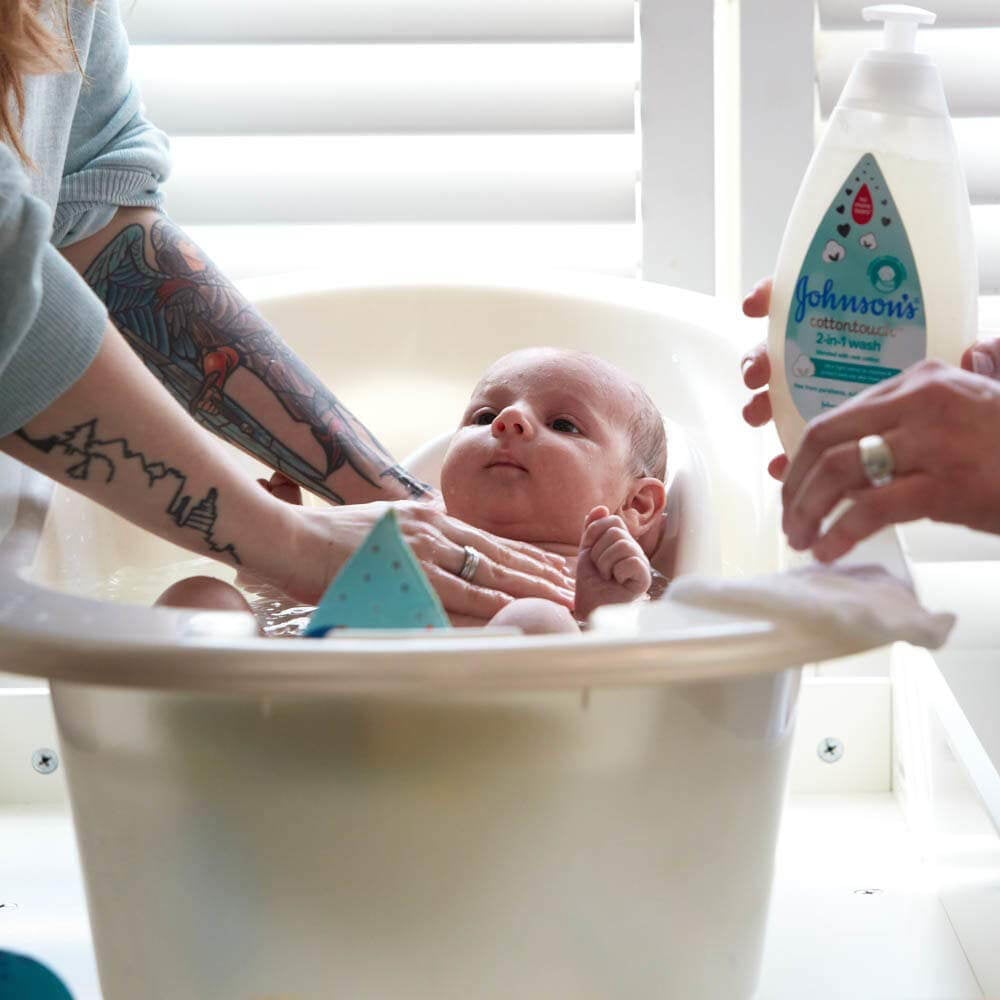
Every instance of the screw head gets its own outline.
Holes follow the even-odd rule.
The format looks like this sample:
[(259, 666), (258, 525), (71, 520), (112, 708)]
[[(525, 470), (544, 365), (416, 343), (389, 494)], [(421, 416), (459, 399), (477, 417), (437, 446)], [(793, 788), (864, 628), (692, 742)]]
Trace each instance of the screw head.
[(817, 749), (817, 754), (822, 761), (832, 764), (840, 760), (844, 753), (844, 746), (841, 740), (835, 737), (826, 737), (819, 742)]
[(46, 748), (39, 748), (32, 755), (31, 761), (33, 769), (40, 774), (47, 775), (52, 773), (57, 770), (59, 763), (58, 755), (53, 750)]

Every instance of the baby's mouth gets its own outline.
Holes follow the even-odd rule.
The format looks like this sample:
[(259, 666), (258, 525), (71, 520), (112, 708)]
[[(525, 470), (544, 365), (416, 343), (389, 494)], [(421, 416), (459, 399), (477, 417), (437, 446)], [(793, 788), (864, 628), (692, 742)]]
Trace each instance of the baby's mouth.
[(527, 472), (527, 468), (509, 456), (498, 456), (487, 463), (484, 468), (486, 469), (497, 468), (512, 468)]

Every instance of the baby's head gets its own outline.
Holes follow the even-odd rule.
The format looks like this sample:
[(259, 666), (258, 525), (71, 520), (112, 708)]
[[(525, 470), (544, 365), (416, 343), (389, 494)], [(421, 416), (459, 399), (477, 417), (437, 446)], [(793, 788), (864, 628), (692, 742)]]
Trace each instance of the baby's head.
[(634, 537), (642, 538), (658, 520), (665, 503), (666, 442), (661, 415), (641, 387), (613, 365), (589, 354), (540, 347), (508, 354), (489, 368), (474, 391), (444, 460), (440, 483), (448, 513), (504, 537), (539, 543), (578, 545), (587, 514), (598, 505), (622, 516)]

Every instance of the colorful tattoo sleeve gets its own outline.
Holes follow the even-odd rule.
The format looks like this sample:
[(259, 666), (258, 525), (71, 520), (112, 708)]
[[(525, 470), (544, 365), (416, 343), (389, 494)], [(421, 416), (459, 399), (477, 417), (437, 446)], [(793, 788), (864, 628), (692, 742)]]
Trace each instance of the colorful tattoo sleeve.
[[(84, 277), (107, 306), (112, 320), (160, 381), (200, 423), (331, 502), (343, 504), (353, 485), (370, 498), (375, 500), (387, 481), (397, 484), (411, 497), (427, 495), (429, 488), (406, 473), (375, 438), (347, 410), (204, 255), (168, 220), (159, 217), (149, 230), (149, 257), (146, 253), (146, 230), (139, 224), (129, 225), (111, 240), (85, 271)], [(255, 375), (293, 420), (305, 425), (324, 456), (318, 466), (272, 432), (265, 417), (243, 407), (226, 391), (229, 378), (241, 367)], [(360, 480), (350, 485), (351, 474)]]

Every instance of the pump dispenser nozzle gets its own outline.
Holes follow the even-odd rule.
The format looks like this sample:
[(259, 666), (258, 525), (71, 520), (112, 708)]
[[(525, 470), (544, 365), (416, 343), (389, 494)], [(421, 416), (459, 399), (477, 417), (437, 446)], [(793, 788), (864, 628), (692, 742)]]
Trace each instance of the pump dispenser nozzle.
[(917, 30), (920, 24), (934, 24), (937, 16), (934, 12), (913, 6), (900, 4), (884, 4), (864, 8), (862, 14), (864, 21), (884, 21), (883, 51), (906, 53), (914, 53)]

